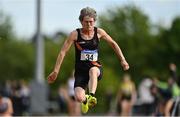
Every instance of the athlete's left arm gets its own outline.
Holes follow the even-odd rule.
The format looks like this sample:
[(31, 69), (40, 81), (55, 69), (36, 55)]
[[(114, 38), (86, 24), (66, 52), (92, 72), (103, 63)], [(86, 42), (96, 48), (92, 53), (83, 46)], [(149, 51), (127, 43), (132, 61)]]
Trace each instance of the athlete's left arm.
[(129, 65), (126, 60), (120, 48), (116, 42), (102, 29), (100, 28), (99, 27), (97, 33), (98, 31), (98, 37), (108, 42), (108, 43), (113, 49), (117, 55), (118, 57), (121, 62), (121, 64), (124, 70), (128, 70), (129, 69)]

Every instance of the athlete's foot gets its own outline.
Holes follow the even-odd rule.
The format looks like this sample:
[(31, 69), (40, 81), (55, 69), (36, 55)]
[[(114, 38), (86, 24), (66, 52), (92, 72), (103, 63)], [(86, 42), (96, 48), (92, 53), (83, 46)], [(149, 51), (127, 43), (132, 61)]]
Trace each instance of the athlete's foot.
[(89, 96), (87, 94), (86, 97), (86, 101), (87, 99), (86, 103), (81, 103), (81, 110), (83, 114), (84, 112), (84, 114), (88, 112), (89, 108), (88, 104), (88, 100)]
[(88, 104), (89, 108), (93, 108), (97, 103), (97, 99), (94, 97), (90, 95), (88, 97)]

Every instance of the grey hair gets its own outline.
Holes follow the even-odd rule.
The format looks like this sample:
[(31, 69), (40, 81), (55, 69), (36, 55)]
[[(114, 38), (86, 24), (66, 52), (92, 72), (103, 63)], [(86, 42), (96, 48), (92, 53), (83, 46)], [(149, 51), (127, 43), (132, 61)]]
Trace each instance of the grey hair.
[(87, 7), (85, 8), (84, 8), (80, 11), (80, 15), (79, 18), (80, 22), (82, 22), (84, 17), (87, 16), (94, 18), (94, 21), (98, 20), (97, 19), (97, 13), (96, 12), (93, 8)]

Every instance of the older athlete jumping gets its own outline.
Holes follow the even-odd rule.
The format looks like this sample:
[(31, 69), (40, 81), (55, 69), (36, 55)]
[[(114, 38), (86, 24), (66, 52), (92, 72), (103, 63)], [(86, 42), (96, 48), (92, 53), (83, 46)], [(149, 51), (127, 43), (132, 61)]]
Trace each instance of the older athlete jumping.
[[(95, 23), (97, 15), (95, 10), (93, 8), (87, 7), (81, 10), (80, 14), (79, 19), (82, 25), (82, 28), (79, 28), (71, 32), (69, 36), (64, 43), (59, 53), (54, 69), (50, 75), (48, 77), (48, 81), (49, 83), (53, 83), (55, 81), (60, 70), (61, 65), (66, 54), (69, 49), (74, 42), (75, 50), (75, 82), (74, 86), (75, 92), (75, 99), (79, 102), (81, 102), (82, 111), (83, 113), (87, 113), (89, 109), (89, 108), (94, 107), (97, 103), (97, 99), (95, 98), (95, 94), (97, 87), (98, 80), (100, 80), (102, 75), (102, 67), (99, 61), (98, 60), (98, 51), (99, 53), (98, 47), (100, 40), (105, 40), (114, 50), (117, 55), (124, 70), (128, 70), (129, 66), (119, 46), (103, 29), (95, 27)], [(89, 94), (87, 95), (85, 94), (85, 90), (88, 85)]]

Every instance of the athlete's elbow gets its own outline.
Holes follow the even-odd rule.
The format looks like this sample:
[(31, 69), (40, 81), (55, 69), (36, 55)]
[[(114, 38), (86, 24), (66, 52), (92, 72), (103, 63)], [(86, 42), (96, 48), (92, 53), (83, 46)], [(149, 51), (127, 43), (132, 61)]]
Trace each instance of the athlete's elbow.
[(116, 48), (117, 44), (115, 41), (112, 41), (110, 44), (112, 48)]
[(60, 51), (59, 56), (64, 57), (66, 55), (66, 51)]

